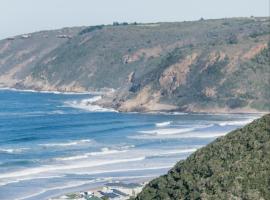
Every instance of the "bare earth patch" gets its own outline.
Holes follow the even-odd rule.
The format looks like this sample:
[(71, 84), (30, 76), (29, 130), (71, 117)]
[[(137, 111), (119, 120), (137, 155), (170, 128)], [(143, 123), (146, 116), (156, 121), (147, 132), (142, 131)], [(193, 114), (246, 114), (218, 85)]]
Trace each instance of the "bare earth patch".
[(192, 53), (194, 54), (189, 55), (184, 59), (183, 60), (179, 60), (179, 62), (171, 66), (167, 69), (164, 71), (159, 80), (160, 85), (165, 89), (169, 91), (174, 91), (175, 89), (181, 85), (184, 85), (186, 82), (186, 77), (188, 73), (190, 70), (190, 65), (195, 61), (198, 56), (198, 54), (196, 53)]

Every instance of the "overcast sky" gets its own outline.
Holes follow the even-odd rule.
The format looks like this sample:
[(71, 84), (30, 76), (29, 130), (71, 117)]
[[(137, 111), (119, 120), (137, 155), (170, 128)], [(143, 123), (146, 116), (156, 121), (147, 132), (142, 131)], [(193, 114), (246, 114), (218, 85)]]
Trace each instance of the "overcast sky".
[(269, 16), (269, 0), (0, 0), (0, 39), (14, 35), (48, 29), (52, 29), (65, 27), (86, 25), (109, 24), (114, 21), (125, 22), (149, 22), (172, 21), (197, 20), (201, 17), (206, 18), (243, 17), (256, 16)]

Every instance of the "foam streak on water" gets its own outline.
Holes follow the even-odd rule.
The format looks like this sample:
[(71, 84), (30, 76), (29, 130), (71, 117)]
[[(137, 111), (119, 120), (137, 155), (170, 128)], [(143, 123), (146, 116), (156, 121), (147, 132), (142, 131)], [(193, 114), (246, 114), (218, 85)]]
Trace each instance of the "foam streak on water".
[(66, 94), (46, 92), (14, 91), (3, 89), (0, 94), (0, 200), (19, 200), (46, 199), (52, 195), (61, 194), (73, 188), (79, 188), (110, 180), (116, 180), (129, 181), (135, 178), (151, 178), (163, 174), (178, 161), (185, 158), (199, 148), (211, 142), (216, 138), (224, 135), (233, 129), (241, 127), (261, 115), (255, 114), (244, 115), (238, 114), (214, 114), (162, 113), (141, 114), (137, 113), (117, 113), (112, 109), (104, 108), (94, 105), (96, 100), (100, 100), (101, 96), (94, 96), (90, 94)]

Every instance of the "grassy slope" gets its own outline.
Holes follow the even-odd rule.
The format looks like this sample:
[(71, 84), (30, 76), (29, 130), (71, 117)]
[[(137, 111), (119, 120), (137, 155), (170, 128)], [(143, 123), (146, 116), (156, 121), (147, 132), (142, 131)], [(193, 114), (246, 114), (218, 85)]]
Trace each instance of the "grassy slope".
[[(24, 78), (30, 74), (36, 66), (39, 60), (55, 49), (63, 44), (69, 40), (66, 38), (59, 38), (58, 35), (67, 35), (71, 37), (78, 34), (84, 27), (65, 28), (57, 30), (43, 31), (38, 32), (29, 34), (29, 38), (23, 38), (20, 36), (14, 36), (16, 37), (0, 41), (0, 76), (14, 71), (12, 79), (15, 80), (20, 80)], [(2, 84), (6, 84), (4, 82)], [(0, 80), (1, 85), (1, 79)]]
[(178, 163), (165, 175), (151, 181), (136, 198), (138, 200), (149, 200), (153, 199), (157, 200), (176, 199), (253, 199), (270, 199), (270, 113), (244, 127), (236, 130), (223, 137), (219, 138), (210, 144), (194, 153), (185, 160)]
[[(178, 88), (173, 99), (179, 103), (180, 106), (189, 102), (193, 102), (199, 105), (211, 107), (211, 106), (228, 107), (232, 109), (247, 106), (261, 110), (270, 110), (270, 94), (268, 89), (270, 85), (270, 65), (269, 67), (270, 59), (269, 53), (270, 51), (269, 46), (253, 58), (247, 61), (239, 63), (236, 69), (233, 73), (226, 73), (224, 70), (230, 61), (227, 59), (213, 63), (208, 69), (201, 73), (198, 73), (198, 69), (201, 63), (200, 61), (197, 62), (191, 72), (187, 84)], [(204, 95), (203, 90), (207, 87), (216, 89), (216, 95), (211, 97)], [(178, 95), (183, 93), (189, 94), (181, 98)]]
[[(176, 105), (182, 110), (188, 110), (195, 111), (201, 108), (227, 108), (232, 109), (246, 107), (261, 110), (270, 110), (268, 86), (270, 85), (268, 77), (270, 76), (269, 65), (269, 48), (260, 54), (256, 57), (244, 58), (244, 55), (256, 46), (267, 44), (269, 33), (269, 24), (265, 21), (241, 18), (236, 19), (208, 20), (204, 21), (175, 23), (163, 23), (151, 25), (144, 24), (140, 25), (104, 26), (86, 29), (76, 37), (56, 49), (39, 62), (33, 72), (32, 76), (37, 79), (44, 78), (50, 83), (56, 83), (60, 86), (75, 82), (86, 89), (107, 87), (120, 88), (125, 85), (129, 74), (135, 72), (134, 82), (131, 86), (129, 93), (125, 92), (119, 99), (129, 99), (134, 97), (145, 87), (149, 85), (152, 89), (152, 93), (161, 92), (161, 102)], [(173, 90), (160, 85), (159, 80), (165, 70), (169, 68), (174, 64), (180, 63), (185, 57), (195, 53), (199, 54), (192, 64), (186, 78), (186, 83), (178, 86)], [(215, 60), (209, 65), (213, 51), (226, 56), (219, 60)], [(124, 60), (125, 56), (133, 56), (139, 54), (134, 61), (126, 63)], [(205, 95), (204, 91), (209, 88), (216, 93), (212, 96)], [(58, 57), (49, 62), (44, 62), (55, 55)], [(263, 57), (263, 62), (259, 62), (258, 56)], [(231, 65), (233, 70), (228, 70)], [(196, 109), (191, 106), (195, 105)]]
[[(155, 102), (175, 105), (182, 111), (208, 111), (212, 108), (234, 109), (241, 108), (253, 108), (263, 111), (270, 110), (269, 91), (270, 84), (269, 51), (265, 46), (269, 41), (269, 18), (233, 18), (231, 19), (205, 20), (198, 21), (167, 23), (96, 26), (85, 28), (68, 29), (60, 31), (42, 32), (33, 34), (31, 38), (24, 40), (18, 38), (13, 41), (4, 40), (0, 42), (0, 85), (5, 86), (8, 79), (10, 87), (17, 87), (50, 90), (88, 90), (106, 88), (121, 89), (114, 105), (120, 105), (127, 100), (134, 98), (146, 87), (150, 88), (148, 101), (158, 97)], [(188, 67), (184, 83), (175, 78), (181, 69), (176, 69), (166, 77), (167, 82), (162, 85), (159, 80), (164, 76), (164, 72), (174, 65), (181, 65), (185, 58), (194, 54), (198, 55)], [(72, 39), (56, 38), (58, 34), (72, 34)], [(127, 82), (129, 75), (134, 72), (134, 77), (132, 83)], [(144, 112), (144, 103), (137, 109)], [(5, 76), (5, 72), (10, 72), (9, 77)], [(258, 48), (262, 46), (265, 50)]]

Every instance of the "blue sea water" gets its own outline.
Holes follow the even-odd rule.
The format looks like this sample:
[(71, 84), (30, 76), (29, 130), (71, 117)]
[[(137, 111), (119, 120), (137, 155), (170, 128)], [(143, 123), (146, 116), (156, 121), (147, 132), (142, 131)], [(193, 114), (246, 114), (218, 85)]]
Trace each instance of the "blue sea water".
[(185, 158), (197, 149), (209, 143), (218, 137), (224, 135), (230, 131), (243, 126), (254, 119), (259, 117), (259, 114), (199, 114), (177, 113), (154, 113), (150, 114), (128, 113), (119, 113), (109, 109), (104, 109), (91, 104), (100, 97), (89, 94), (73, 94), (43, 93), (22, 91), (0, 90), (0, 200), (18, 200), (47, 199), (64, 193), (93, 187), (113, 180), (126, 181), (147, 180), (165, 173), (178, 161)]

